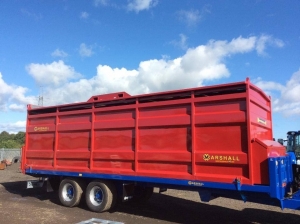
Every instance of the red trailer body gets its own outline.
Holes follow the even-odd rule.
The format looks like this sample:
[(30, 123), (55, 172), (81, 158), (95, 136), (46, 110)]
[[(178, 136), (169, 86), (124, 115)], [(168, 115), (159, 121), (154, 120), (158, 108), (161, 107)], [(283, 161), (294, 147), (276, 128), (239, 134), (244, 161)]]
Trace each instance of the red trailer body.
[(141, 201), (148, 199), (153, 191), (153, 187), (159, 187), (161, 192), (168, 188), (182, 189), (198, 191), (202, 201), (209, 201), (212, 196), (241, 197), (244, 201), (248, 200), (268, 203), (277, 198), (281, 208), (300, 209), (300, 160), (294, 152), (286, 152), (284, 147), (273, 140), (272, 129), (271, 99), (247, 79), (246, 81), (221, 85), (133, 96), (123, 92), (94, 96), (86, 102), (46, 107), (28, 106), (26, 134), (26, 144), (22, 151), (22, 171), (26, 174), (42, 178), (37, 182), (27, 182), (30, 188), (39, 185), (47, 181), (47, 186), (58, 189), (60, 201), (64, 206), (73, 207), (79, 203), (83, 192), (85, 192), (87, 206), (93, 211), (102, 212), (114, 207), (117, 197), (124, 200), (133, 199)]
[(75, 172), (79, 175), (88, 174), (100, 174), (134, 178), (168, 178), (174, 180), (187, 180), (189, 185), (201, 185), (202, 181), (225, 183), (231, 183), (238, 178), (242, 184), (253, 185), (269, 185), (268, 157), (286, 156), (285, 148), (273, 140), (272, 131), (271, 100), (258, 88), (247, 80), (243, 82), (150, 94), (133, 96), (123, 92), (96, 96), (91, 97), (87, 102), (39, 108), (28, 105), (28, 111), (26, 133), (26, 145), (23, 150), (22, 169), (25, 174), (29, 170), (45, 171), (54, 173), (61, 172)]

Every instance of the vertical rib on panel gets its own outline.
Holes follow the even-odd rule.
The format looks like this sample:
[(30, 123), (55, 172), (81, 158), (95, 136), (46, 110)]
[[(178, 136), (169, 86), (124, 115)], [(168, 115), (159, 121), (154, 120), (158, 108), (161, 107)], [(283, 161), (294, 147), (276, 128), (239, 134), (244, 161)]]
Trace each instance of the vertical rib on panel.
[(21, 162), (22, 170), (25, 170), (27, 167), (24, 166), (27, 164), (26, 154), (27, 155), (28, 148), (29, 146), (28, 147), (29, 133), (29, 113), (27, 110), (27, 119), (26, 128), (25, 143), (26, 143), (24, 149), (22, 151), (22, 158)]
[(58, 141), (58, 119), (59, 121), (58, 116), (58, 108), (56, 108), (55, 123), (55, 129), (54, 144), (54, 154), (53, 163), (53, 167), (56, 168), (57, 157)]
[(250, 83), (248, 78), (247, 77), (246, 84), (246, 110), (247, 124), (247, 128), (248, 146), (248, 156), (249, 172), (249, 176), (250, 184), (253, 184), (253, 175), (252, 158), (253, 154), (252, 150), (251, 137), (251, 128), (250, 112), (251, 108), (250, 99)]
[(192, 148), (191, 146), (192, 154), (192, 175), (194, 176), (196, 173), (196, 168), (195, 151), (195, 128), (195, 100), (194, 102), (195, 97), (194, 92), (192, 92), (191, 105), (191, 136), (192, 142), (191, 140)]
[(91, 171), (94, 167), (93, 157), (94, 147), (94, 143), (95, 135), (94, 130), (95, 132), (94, 127), (95, 113), (94, 108), (95, 110), (94, 103), (92, 107), (91, 122), (91, 135), (90, 142), (91, 140), (90, 145), (91, 145), (90, 152), (90, 162), (89, 167)]
[(135, 137), (135, 150), (134, 159), (135, 157), (134, 164), (134, 171), (137, 172), (138, 170), (138, 159), (139, 143), (139, 109), (138, 105), (139, 107), (138, 97), (136, 100), (136, 105), (135, 103), (136, 108), (135, 115), (135, 136), (132, 137)]

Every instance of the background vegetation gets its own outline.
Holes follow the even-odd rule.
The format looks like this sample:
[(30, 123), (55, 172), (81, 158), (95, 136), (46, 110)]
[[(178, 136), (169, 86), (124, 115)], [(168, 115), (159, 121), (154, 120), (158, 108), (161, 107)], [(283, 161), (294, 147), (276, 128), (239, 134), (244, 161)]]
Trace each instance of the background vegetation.
[(4, 131), (0, 133), (0, 149), (3, 148), (12, 149), (21, 148), (23, 144), (24, 146), (25, 140), (25, 132), (19, 132), (16, 134), (9, 134), (8, 132)]

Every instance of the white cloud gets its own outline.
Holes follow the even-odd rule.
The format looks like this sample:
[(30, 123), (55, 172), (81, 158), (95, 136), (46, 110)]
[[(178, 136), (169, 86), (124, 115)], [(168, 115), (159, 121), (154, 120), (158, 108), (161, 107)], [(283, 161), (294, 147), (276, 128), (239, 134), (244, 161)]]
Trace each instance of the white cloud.
[(284, 114), (288, 116), (293, 115), (300, 115), (300, 69), (292, 75), (285, 85), (271, 81), (264, 81), (260, 80), (256, 83), (255, 84), (264, 90), (268, 92), (272, 97), (273, 95), (273, 109), (275, 112), (279, 112)]
[(32, 63), (27, 66), (26, 68), (29, 74), (34, 78), (37, 83), (38, 84), (44, 86), (59, 86), (63, 84), (72, 79), (74, 79), (80, 77), (81, 75), (74, 70), (71, 66), (65, 65), (63, 61), (59, 60), (58, 62), (53, 62), (50, 64), (36, 64)]
[(36, 100), (34, 96), (26, 96), (26, 94), (28, 91), (29, 90), (25, 87), (19, 86), (12, 85), (14, 86), (10, 86), (13, 88), (13, 92), (10, 95), (9, 101), (16, 102), (22, 104), (29, 104), (35, 102)]
[(195, 10), (191, 9), (193, 10), (182, 10), (178, 12), (179, 19), (185, 23), (189, 26), (195, 25), (201, 20), (202, 16), (200, 14), (199, 10)]
[(3, 104), (4, 106), (6, 99), (7, 101), (7, 97), (11, 94), (12, 94), (13, 90), (14, 90), (12, 86), (9, 85), (3, 80), (2, 75), (0, 72), (0, 106), (3, 107)]
[(115, 9), (124, 9), (128, 7), (126, 6), (124, 6), (123, 2), (126, 4), (126, 1), (118, 1), (104, 0), (94, 0), (94, 6), (97, 7), (101, 7), (99, 6), (106, 7), (111, 7)]
[(172, 44), (177, 47), (182, 48), (180, 49), (186, 50), (188, 48), (187, 41), (188, 37), (183, 34), (178, 35), (180, 36), (180, 40), (178, 41), (174, 40), (170, 42)]
[(282, 91), (286, 88), (282, 84), (271, 81), (265, 81), (261, 80), (261, 77), (257, 82), (256, 80), (256, 85), (258, 86), (262, 89), (269, 91)]
[[(138, 94), (168, 90), (201, 86), (209, 81), (229, 77), (230, 73), (224, 62), (227, 57), (237, 54), (242, 54), (256, 51), (257, 44), (261, 37), (252, 36), (247, 38), (240, 37), (232, 39), (231, 41), (221, 41), (211, 40), (205, 45), (200, 45), (194, 48), (189, 48), (183, 56), (173, 59), (166, 57), (159, 59), (153, 59), (140, 62), (139, 66), (135, 69), (130, 70), (125, 68), (113, 68), (107, 65), (98, 65), (96, 75), (90, 79), (85, 79), (75, 80), (71, 82), (67, 82), (69, 78), (58, 82), (63, 84), (55, 87), (44, 85), (44, 96), (49, 99), (45, 101), (45, 105), (85, 101), (94, 95), (112, 92), (126, 91), (130, 94)], [(72, 74), (77, 74), (75, 69), (64, 64), (61, 69), (65, 67)], [(41, 75), (40, 79), (44, 80), (45, 75)], [(270, 38), (265, 44), (274, 39)], [(65, 73), (58, 70), (56, 73)], [(44, 64), (40, 66), (44, 69)], [(73, 75), (67, 77), (75, 77)]]
[(24, 104), (14, 104), (16, 103), (9, 105), (9, 107), (8, 108), (12, 111), (16, 111), (23, 112), (27, 109), (26, 108)]
[(26, 123), (26, 121), (16, 121), (18, 122), (8, 123), (1, 123), (0, 126), (0, 132), (5, 131), (7, 131), (9, 133), (16, 133), (20, 131), (25, 131)]
[(64, 58), (68, 56), (68, 54), (62, 50), (58, 49), (55, 50), (55, 51), (51, 53), (52, 58), (53, 57), (57, 57)]
[(85, 57), (90, 57), (94, 54), (93, 49), (93, 47), (92, 46), (88, 46), (84, 43), (81, 43), (80, 45), (79, 52), (80, 56)]
[(0, 73), (0, 111), (4, 111), (7, 110), (8, 104), (12, 103), (23, 104), (33, 103), (35, 99), (34, 98), (33, 96), (25, 96), (28, 90), (27, 88), (21, 86), (11, 85), (7, 84), (3, 79), (1, 72)]
[(39, 20), (43, 18), (42, 14), (40, 13), (35, 13), (23, 8), (22, 10), (21, 8), (21, 12), (22, 14), (27, 16), (30, 17), (34, 18), (35, 20)]
[(187, 10), (181, 10), (177, 12), (177, 18), (188, 26), (194, 26), (196, 25), (205, 18), (207, 14), (211, 13), (211, 5), (207, 4), (203, 6), (202, 9), (198, 10), (193, 9)]
[(281, 48), (282, 47), (284, 46), (284, 42), (283, 41), (278, 39), (274, 39), (272, 36), (266, 35), (261, 35), (260, 38), (258, 38), (256, 46), (256, 50), (259, 55), (266, 55), (265, 50), (266, 46), (269, 45)]
[(292, 75), (291, 79), (287, 82), (286, 87), (283, 91), (283, 96), (284, 100), (290, 100), (288, 101), (299, 102), (300, 104), (300, 69)]
[(89, 16), (90, 15), (86, 12), (81, 12), (80, 17), (82, 19), (87, 19)]
[(94, 5), (97, 6), (102, 5), (103, 6), (107, 6), (109, 4), (109, 0), (94, 0)]
[(151, 8), (156, 6), (158, 4), (158, 0), (130, 0), (127, 6), (128, 10), (130, 11), (134, 11), (138, 13), (140, 11), (147, 10)]

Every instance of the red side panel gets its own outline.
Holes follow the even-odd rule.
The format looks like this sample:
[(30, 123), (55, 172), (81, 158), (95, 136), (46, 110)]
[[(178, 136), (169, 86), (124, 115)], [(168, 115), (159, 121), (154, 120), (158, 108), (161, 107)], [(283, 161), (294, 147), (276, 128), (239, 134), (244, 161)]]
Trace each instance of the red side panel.
[(166, 105), (155, 107), (153, 103), (145, 103), (139, 110), (139, 129), (138, 164), (137, 170), (144, 175), (151, 175), (168, 176), (174, 178), (183, 178), (187, 179), (191, 178), (191, 147), (190, 108), (190, 104)]
[(246, 97), (243, 98), (231, 99), (224, 99), (224, 100), (199, 103), (195, 103), (195, 116), (196, 126), (195, 131), (196, 153), (196, 179), (201, 180), (204, 178), (213, 181), (217, 178), (216, 174), (224, 173), (224, 175), (219, 175), (218, 180), (228, 182), (238, 177), (242, 178), (244, 181), (248, 181), (249, 175), (248, 165), (247, 146), (248, 139), (247, 135), (246, 102)]
[(29, 163), (33, 167), (40, 169), (49, 169), (53, 168), (54, 149), (55, 137), (55, 116), (45, 116), (43, 117), (34, 117), (28, 118), (27, 122), (26, 143), (25, 151), (26, 161), (25, 166), (29, 167)]
[(93, 154), (91, 162), (94, 170), (98, 172), (115, 173), (133, 174), (134, 170), (134, 155), (135, 145), (134, 141), (135, 135), (135, 109), (128, 109), (130, 110), (104, 111), (99, 111), (94, 113), (94, 141)]

